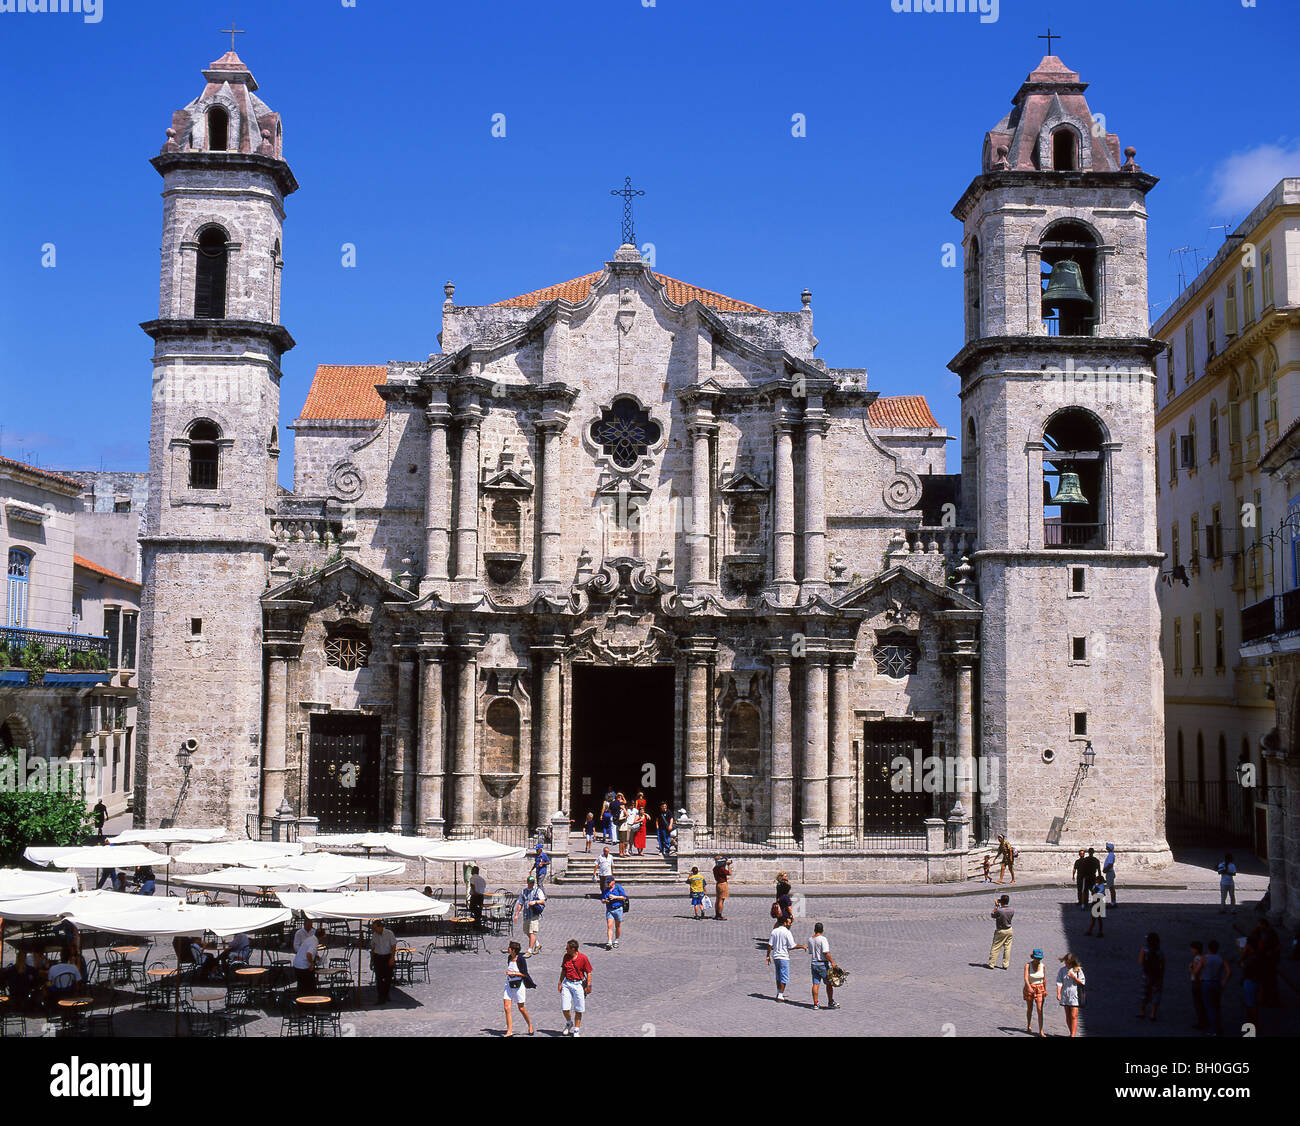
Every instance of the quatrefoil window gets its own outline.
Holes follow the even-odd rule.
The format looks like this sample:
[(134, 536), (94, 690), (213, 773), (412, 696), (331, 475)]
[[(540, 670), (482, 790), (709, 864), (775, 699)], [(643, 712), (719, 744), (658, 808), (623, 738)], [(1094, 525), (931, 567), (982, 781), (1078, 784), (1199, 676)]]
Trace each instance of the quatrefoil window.
[(591, 426), (591, 438), (615, 464), (619, 469), (630, 469), (660, 440), (661, 426), (631, 398), (622, 397), (616, 399)]

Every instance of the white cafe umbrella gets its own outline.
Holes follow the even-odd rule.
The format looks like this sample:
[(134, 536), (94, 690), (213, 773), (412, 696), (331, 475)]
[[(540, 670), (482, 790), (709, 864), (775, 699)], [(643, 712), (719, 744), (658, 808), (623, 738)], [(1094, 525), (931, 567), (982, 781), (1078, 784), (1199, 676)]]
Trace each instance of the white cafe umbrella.
[(356, 878), (347, 873), (317, 872), (279, 868), (228, 867), (219, 871), (178, 877), (178, 882), (189, 885), (229, 889), (255, 889), (266, 891), (276, 888), (303, 888), (315, 890), (331, 889), (354, 883)]
[(30, 847), (25, 850), (24, 857), (33, 863), (46, 867), (86, 869), (130, 868), (145, 866), (165, 866), (171, 862), (171, 858), (139, 845), (104, 845), (77, 847)]
[(76, 891), (78, 878), (65, 872), (36, 872), (20, 869), (0, 868), (0, 901), (13, 900), (35, 896), (41, 896), (60, 891)]
[(47, 922), (70, 917), (88, 905), (119, 914), (145, 910), (174, 909), (183, 904), (183, 899), (160, 896), (151, 897), (106, 890), (83, 891), (63, 891), (0, 902), (0, 916), (8, 920), (22, 922)]
[(92, 902), (76, 909), (69, 917), (79, 926), (109, 933), (163, 937), (202, 935), (205, 931), (221, 937), (259, 930), (288, 921), (292, 912), (282, 908), (210, 906), (173, 900), (176, 906), (159, 906), (157, 910), (119, 910), (116, 905), (105, 907)]
[(189, 828), (178, 827), (124, 831), (109, 839), (111, 844), (117, 845), (128, 844), (167, 844), (190, 843), (210, 843), (221, 839), (227, 835), (227, 831), (224, 827), (210, 828)]
[(390, 833), (366, 832), (368, 833), (344, 833), (322, 834), (305, 839), (303, 843), (311, 844), (318, 848), (358, 847), (370, 850), (383, 849), (393, 851), (391, 843), (415, 840), (420, 838), (404, 837), (400, 834)]
[(457, 881), (458, 873), (454, 865), (460, 863), (473, 864), (495, 860), (510, 860), (525, 858), (528, 850), (521, 847), (505, 845), (489, 837), (463, 840), (436, 840), (425, 838), (404, 838), (399, 855), (408, 855), (426, 860), (453, 862), (453, 899), (457, 898)]
[(240, 866), (264, 864), (278, 864), (288, 857), (302, 853), (302, 845), (297, 842), (272, 843), (247, 840), (198, 844), (173, 858), (177, 863), (228, 866)]
[[(287, 860), (284, 865), (285, 870), (309, 873), (318, 878), (333, 876), (363, 878), (367, 880), (367, 891), (371, 877), (404, 874), (406, 869), (406, 860), (378, 860), (353, 856), (344, 856), (328, 852), (312, 852)], [(322, 887), (335, 886), (330, 884), (309, 884), (303, 881), (304, 887)], [(339, 883), (352, 881), (340, 879)]]
[(342, 893), (316, 892), (293, 893), (281, 892), (277, 896), (286, 907), (299, 911), (314, 919), (357, 920), (359, 924), (357, 994), (360, 995), (361, 969), (361, 949), (364, 944), (364, 924), (365, 920), (444, 915), (451, 909), (451, 904), (429, 898), (421, 893), (407, 890), (389, 891), (362, 891)]

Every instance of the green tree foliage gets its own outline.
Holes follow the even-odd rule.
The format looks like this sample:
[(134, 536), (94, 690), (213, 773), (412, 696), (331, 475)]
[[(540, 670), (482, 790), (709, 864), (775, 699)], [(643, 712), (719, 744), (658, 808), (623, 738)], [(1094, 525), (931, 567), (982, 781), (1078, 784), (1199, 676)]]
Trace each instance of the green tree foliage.
[(0, 754), (0, 863), (16, 863), (29, 845), (77, 846), (93, 831), (93, 822), (85, 802), (82, 782), (79, 776), (69, 777), (55, 769), (46, 769), (42, 760), (29, 760), (25, 751), (15, 750)]

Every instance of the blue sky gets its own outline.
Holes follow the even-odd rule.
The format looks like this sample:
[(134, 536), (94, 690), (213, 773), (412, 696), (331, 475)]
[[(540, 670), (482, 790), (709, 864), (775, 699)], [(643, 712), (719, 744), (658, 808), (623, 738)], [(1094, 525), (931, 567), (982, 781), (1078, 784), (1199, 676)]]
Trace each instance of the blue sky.
[[(926, 393), (941, 423), (957, 432), (957, 383), (945, 366), (961, 343), (960, 270), (942, 267), (943, 243), (961, 241), (950, 209), (978, 169), (981, 141), (1043, 53), (1047, 23), (1062, 36), (1054, 50), (1090, 84), (1090, 104), (1161, 182), (1150, 196), (1151, 299), (1156, 316), (1178, 291), (1176, 247), (1200, 247), (1205, 262), (1223, 237), (1211, 225), (1238, 221), (1283, 173), (1300, 174), (1290, 43), (1300, 25), (1296, 0), (1001, 1), (995, 22), (971, 14), (894, 13), (890, 1), (508, 0), (470, 3), (394, 0), (234, 0), (239, 52), (285, 125), (285, 151), (302, 188), (288, 200), (282, 318), (299, 343), (285, 358), (281, 421), (293, 421), (317, 363), (375, 363), (436, 352), (443, 282), (454, 279), (458, 303), (487, 303), (599, 268), (619, 243), (619, 202), (608, 195), (628, 174), (648, 194), (637, 203), (637, 241), (655, 243), (659, 271), (768, 308), (797, 309), (802, 288), (811, 288), (821, 355), (831, 366), (864, 367), (881, 393)], [(150, 165), (173, 113), (203, 91), (202, 69), (228, 47), (232, 2), (101, 0), (103, 18), (5, 11), (18, 0), (0, 0), (0, 372), (0, 453), (50, 466), (146, 469), (151, 345), (137, 324), (156, 315), (162, 182)], [(342, 268), (342, 244), (356, 246), (356, 269)], [(492, 115), (505, 113), (506, 137), (492, 137)], [(804, 114), (807, 136), (792, 137), (793, 114)], [(42, 246), (54, 243), (56, 266), (42, 267)]]

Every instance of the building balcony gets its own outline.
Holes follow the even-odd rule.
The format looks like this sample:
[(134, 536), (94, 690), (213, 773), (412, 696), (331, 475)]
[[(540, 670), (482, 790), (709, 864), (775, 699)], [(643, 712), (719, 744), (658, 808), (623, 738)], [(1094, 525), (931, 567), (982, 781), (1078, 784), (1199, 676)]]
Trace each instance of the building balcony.
[[(1256, 655), (1280, 649), (1300, 649), (1300, 588), (1259, 601), (1245, 608), (1241, 613), (1241, 644), (1244, 656)], [(1252, 647), (1252, 652), (1246, 652), (1248, 647)]]
[(57, 632), (3, 627), (0, 631), (0, 683), (11, 685), (43, 684), (47, 685), (104, 683), (109, 680), (110, 645), (109, 638)]

